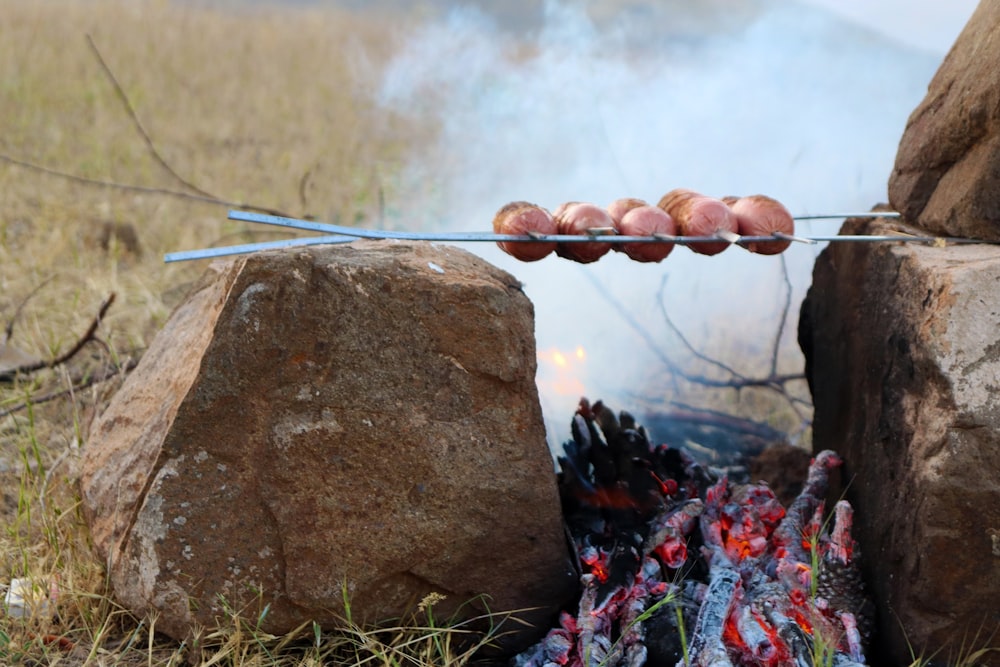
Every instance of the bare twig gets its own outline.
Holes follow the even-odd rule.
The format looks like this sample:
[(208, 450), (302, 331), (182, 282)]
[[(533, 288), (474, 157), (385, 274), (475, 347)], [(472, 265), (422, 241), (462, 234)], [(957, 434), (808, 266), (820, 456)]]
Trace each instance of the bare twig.
[(124, 364), (108, 366), (100, 372), (91, 375), (79, 383), (64, 389), (37, 396), (31, 397), (29, 401), (25, 401), (0, 411), (0, 419), (26, 409), (31, 405), (36, 405), (58, 399), (73, 394), (73, 392), (80, 391), (113, 378), (123, 373), (127, 373), (134, 369), (138, 363), (138, 358), (127, 359)]
[(96, 186), (160, 196), (164, 196), (240, 209), (244, 209), (272, 215), (288, 217), (287, 212), (246, 202), (235, 202), (207, 196), (165, 188), (127, 184), (84, 177), (40, 165), (0, 153), (0, 161), (23, 168), (84, 185)]
[(149, 136), (124, 90), (114, 74), (106, 62), (91, 35), (87, 34), (86, 39), (90, 49), (104, 73), (110, 82), (118, 97), (136, 129), (146, 145), (153, 158), (180, 184), (197, 194), (210, 199), (220, 199), (212, 194), (205, 191), (179, 175), (176, 171), (162, 156)]
[(81, 184), (183, 199), (233, 208), (245, 209), (278, 216), (288, 216), (283, 211), (246, 202), (234, 202), (211, 194), (182, 177), (164, 158), (147, 132), (127, 95), (103, 57), (89, 33), (86, 37), (89, 46), (103, 72), (110, 82), (117, 96), (154, 160), (176, 181), (189, 191), (175, 190), (168, 188), (134, 185), (85, 177), (37, 164), (5, 154), (0, 154), (0, 161), (29, 170)]
[(664, 275), (657, 293), (657, 300), (661, 313), (666, 324), (677, 337), (688, 351), (698, 359), (710, 365), (712, 365), (726, 372), (736, 378), (744, 379), (743, 375), (724, 363), (709, 357), (698, 350), (694, 347), (675, 324), (665, 308), (665, 288), (669, 275)]
[(692, 383), (712, 388), (726, 389), (767, 388), (785, 394), (784, 384), (805, 378), (803, 373), (776, 375), (760, 378), (751, 378), (743, 375), (723, 364), (697, 352), (689, 345), (687, 347), (700, 359), (725, 370), (731, 375), (730, 379), (719, 380), (699, 374), (690, 373), (682, 368), (662, 350), (659, 344), (647, 330), (616, 300), (607, 294), (595, 276), (590, 272), (585, 272), (586, 278), (597, 288), (597, 292), (615, 309), (622, 318), (647, 344), (651, 350), (664, 364), (672, 374)]
[(305, 171), (300, 179), (298, 187), (300, 203), (302, 210), (308, 210), (308, 188), (313, 176), (313, 171), (318, 165), (318, 163)]
[(721, 411), (702, 408), (675, 401), (670, 402), (678, 409), (667, 414), (668, 418), (686, 421), (690, 423), (716, 427), (749, 434), (765, 440), (774, 441), (785, 440), (786, 436), (783, 432), (765, 423), (732, 415)]
[(782, 311), (779, 326), (776, 332), (772, 349), (772, 356), (770, 370), (772, 376), (776, 376), (780, 347), (780, 343), (783, 336), (791, 306), (792, 288), (785, 256), (781, 254), (780, 261), (785, 289), (785, 300)]
[(53, 279), (52, 275), (41, 282), (24, 297), (15, 309), (13, 314), (4, 329), (4, 338), (0, 343), (0, 348), (9, 343), (13, 335), (13, 328), (23, 309), (30, 300), (36, 294)]
[(28, 374), (46, 368), (53, 368), (66, 362), (76, 355), (87, 343), (96, 340), (95, 334), (106, 313), (116, 298), (115, 294), (111, 293), (103, 302), (87, 330), (68, 351), (51, 359), (30, 363), (10, 369), (0, 374), (0, 381), (8, 381), (20, 374)]

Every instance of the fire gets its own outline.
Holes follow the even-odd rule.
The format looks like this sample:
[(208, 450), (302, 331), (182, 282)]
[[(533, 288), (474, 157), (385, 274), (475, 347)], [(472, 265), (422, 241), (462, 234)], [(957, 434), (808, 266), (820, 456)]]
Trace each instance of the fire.
[(585, 383), (587, 354), (583, 346), (579, 345), (572, 351), (567, 352), (555, 347), (537, 351), (539, 386), (543, 393), (576, 398), (586, 394)]
[(608, 565), (610, 558), (608, 553), (601, 549), (590, 547), (582, 551), (580, 555), (581, 563), (587, 566), (598, 582), (604, 584), (608, 579), (610, 574)]

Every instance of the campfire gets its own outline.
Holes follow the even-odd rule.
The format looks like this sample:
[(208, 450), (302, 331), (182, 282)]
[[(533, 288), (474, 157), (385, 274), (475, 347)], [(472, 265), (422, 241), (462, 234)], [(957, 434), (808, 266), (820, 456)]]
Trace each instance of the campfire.
[(627, 411), (616, 415), (607, 406), (582, 399), (572, 422), (572, 435), (559, 459), (559, 485), (564, 514), (577, 558), (581, 592), (577, 609), (563, 610), (559, 622), (542, 641), (513, 660), (515, 667), (554, 665), (639, 667), (643, 665), (751, 666), (862, 665), (871, 623), (871, 604), (864, 593), (858, 568), (858, 552), (851, 535), (852, 507), (843, 499), (827, 514), (825, 504), (830, 472), (842, 463), (832, 451), (819, 452), (812, 461), (803, 490), (786, 509), (766, 484), (734, 484), (725, 474), (703, 466), (682, 449), (652, 442), (648, 432)]

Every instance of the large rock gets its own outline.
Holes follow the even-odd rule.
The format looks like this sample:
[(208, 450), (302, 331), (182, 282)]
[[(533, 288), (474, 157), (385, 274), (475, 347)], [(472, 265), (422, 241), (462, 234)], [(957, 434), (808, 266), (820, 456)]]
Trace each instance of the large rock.
[[(475, 596), (485, 594), (493, 611), (540, 607), (525, 617), (544, 631), (552, 614), (574, 589), (553, 469), (534, 381), (536, 367), (532, 305), (511, 276), (455, 248), (383, 242), (262, 254), (212, 265), (189, 297), (176, 311), (95, 426), (87, 446), (81, 483), (84, 509), (117, 597), (136, 614), (157, 613), (157, 629), (179, 638), (235, 609), (254, 619), (267, 605), (262, 630), (280, 634), (311, 618), (332, 626), (344, 609), (342, 586), (346, 585), (355, 619), (372, 623), (401, 615), (431, 592), (449, 596), (435, 609), (438, 619)], [(508, 644), (519, 649), (537, 635), (530, 629)]]
[(930, 84), (927, 96), (911, 115), (900, 144), (889, 186), (889, 202), (911, 222), (942, 235), (1000, 240), (1000, 83), (1000, 3), (988, 0), (981, 2)]
[[(847, 495), (856, 508), (856, 529), (867, 579), (879, 606), (878, 645), (882, 652), (872, 664), (910, 664), (909, 644), (921, 654), (954, 663), (960, 649), (1000, 643), (1000, 464), (1000, 247), (984, 245), (940, 247), (878, 244), (832, 244), (817, 258), (812, 285), (802, 311), (800, 337), (807, 359), (815, 406), (814, 437), (816, 450), (831, 448), (843, 455)], [(883, 233), (888, 224), (853, 220), (845, 224), (844, 234)], [(978, 664), (1000, 665), (1000, 655), (993, 654)]]

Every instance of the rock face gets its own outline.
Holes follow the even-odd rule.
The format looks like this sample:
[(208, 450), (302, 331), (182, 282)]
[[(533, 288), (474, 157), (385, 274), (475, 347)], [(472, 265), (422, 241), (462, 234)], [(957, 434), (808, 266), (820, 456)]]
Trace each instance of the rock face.
[(931, 82), (927, 96), (911, 115), (901, 141), (889, 187), (890, 204), (911, 222), (938, 234), (1000, 240), (1000, 141), (1000, 42), (1000, 3), (985, 1), (980, 4)]
[[(922, 654), (953, 665), (961, 647), (998, 646), (1000, 622), (1000, 292), (1000, 248), (992, 245), (937, 247), (877, 244), (832, 244), (819, 256), (800, 322), (800, 341), (806, 354), (815, 407), (814, 448), (833, 448), (843, 456), (847, 496), (856, 508), (856, 536), (862, 548), (866, 578), (879, 605), (878, 646), (885, 652), (871, 664), (910, 664), (909, 643)], [(844, 234), (885, 233), (887, 222), (847, 221)], [(979, 664), (1000, 665), (1000, 654), (990, 654)]]
[[(491, 611), (542, 607), (525, 617), (544, 632), (555, 609), (573, 593), (576, 579), (568, 558), (555, 479), (536, 390), (533, 308), (511, 276), (456, 248), (381, 242), (263, 254), (212, 265), (193, 292), (176, 311), (94, 428), (86, 451), (80, 489), (96, 548), (107, 561), (115, 594), (134, 613), (158, 613), (157, 629), (179, 638), (234, 609), (252, 620), (269, 604), (262, 628), (271, 633), (287, 632), (309, 618), (333, 626), (344, 609), (342, 586), (346, 586), (355, 620), (373, 622), (400, 616), (431, 592), (449, 596), (434, 609), (438, 619), (476, 595), (487, 594)], [(508, 642), (513, 650), (527, 645), (539, 633), (529, 629)]]

